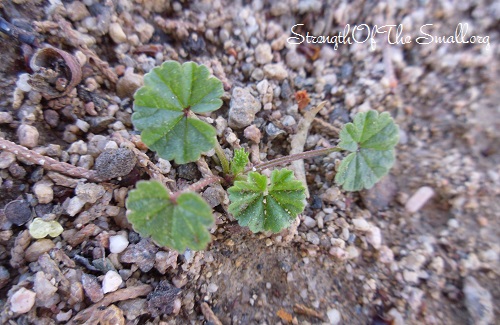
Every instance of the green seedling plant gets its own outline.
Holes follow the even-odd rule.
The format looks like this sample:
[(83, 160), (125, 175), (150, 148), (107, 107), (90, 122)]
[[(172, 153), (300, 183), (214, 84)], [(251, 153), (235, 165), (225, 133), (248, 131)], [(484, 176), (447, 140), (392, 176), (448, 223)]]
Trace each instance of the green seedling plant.
[(197, 161), (203, 153), (214, 149), (222, 171), (220, 176), (207, 177), (192, 185), (185, 190), (172, 193), (158, 181), (140, 181), (134, 190), (130, 191), (126, 203), (128, 220), (142, 237), (150, 237), (158, 244), (182, 252), (186, 249), (199, 250), (205, 249), (211, 239), (209, 229), (215, 224), (211, 209), (198, 192), (208, 185), (218, 182), (228, 191), (230, 202), (228, 210), (241, 226), (247, 226), (253, 233), (269, 231), (276, 233), (289, 226), (304, 209), (306, 196), (304, 184), (295, 178), (292, 171), (287, 169), (274, 169), (269, 177), (261, 173), (265, 169), (338, 151), (349, 151), (348, 155), (342, 160), (334, 181), (346, 191), (357, 191), (370, 188), (390, 171), (395, 159), (395, 147), (399, 138), (399, 131), (391, 116), (385, 112), (380, 114), (373, 110), (356, 114), (352, 123), (346, 123), (339, 134), (340, 141), (337, 147), (314, 150), (282, 157), (250, 167), (248, 153), (243, 149), (236, 149), (230, 163), (217, 139), (215, 129), (196, 115), (217, 110), (222, 104), (221, 96), (224, 92), (221, 81), (211, 75), (207, 67), (191, 62), (180, 64), (174, 61), (167, 61), (144, 76), (145, 85), (134, 94), (134, 111), (131, 121), (141, 133), (142, 141), (161, 158), (181, 164)]

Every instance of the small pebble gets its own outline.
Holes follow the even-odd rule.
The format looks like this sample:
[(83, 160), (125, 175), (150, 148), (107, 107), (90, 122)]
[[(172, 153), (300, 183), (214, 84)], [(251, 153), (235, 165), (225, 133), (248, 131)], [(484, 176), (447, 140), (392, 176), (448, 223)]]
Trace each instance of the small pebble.
[(9, 167), (10, 165), (16, 161), (16, 156), (12, 153), (6, 151), (2, 151), (0, 154), (0, 169), (5, 169)]
[(91, 301), (95, 303), (103, 299), (104, 295), (102, 291), (101, 286), (95, 276), (83, 273), (81, 281), (85, 294), (89, 297)]
[(245, 128), (244, 133), (244, 137), (256, 143), (259, 143), (262, 137), (261, 132), (254, 124), (251, 125)]
[(120, 235), (115, 235), (117, 236), (111, 236), (109, 239), (109, 248), (111, 253), (115, 253), (117, 254), (123, 252), (127, 247), (129, 243), (128, 239), (124, 236)]
[(111, 270), (106, 273), (106, 274), (103, 280), (102, 285), (102, 290), (104, 294), (116, 291), (122, 283), (123, 281), (121, 277), (116, 271)]
[(4, 209), (4, 213), (7, 219), (12, 223), (18, 226), (25, 224), (29, 220), (31, 219), (32, 213), (31, 208), (28, 202), (24, 200), (15, 200), (10, 202), (6, 205)]
[(269, 43), (263, 43), (256, 46), (255, 51), (255, 59), (257, 63), (263, 65), (271, 62), (273, 58), (271, 47)]
[(236, 129), (241, 129), (249, 125), (253, 122), (255, 118), (255, 114), (261, 109), (261, 105), (260, 101), (253, 96), (248, 89), (239, 87), (235, 87), (232, 92), (232, 97), (231, 97), (229, 113), (228, 123), (231, 128)]
[(420, 188), (410, 197), (405, 206), (405, 208), (408, 212), (413, 213), (414, 213), (420, 210), (425, 204), (434, 194), (434, 190), (429, 187), (425, 186)]
[(327, 316), (331, 325), (336, 325), (340, 323), (341, 321), (341, 316), (340, 312), (336, 309), (329, 309), (327, 312)]
[(21, 288), (13, 294), (10, 300), (11, 304), (10, 310), (15, 313), (22, 314), (29, 312), (34, 305), (36, 296), (36, 293), (30, 290), (23, 288)]
[(371, 225), (363, 218), (355, 218), (357, 219), (352, 219), (352, 222), (354, 226), (354, 230), (355, 229), (359, 231), (366, 232), (371, 229)]
[(210, 283), (207, 288), (207, 290), (209, 293), (213, 293), (217, 292), (218, 288), (218, 286), (214, 283)]
[(79, 183), (76, 188), (75, 192), (78, 198), (87, 203), (94, 203), (100, 198), (104, 195), (105, 191), (104, 187), (101, 185), (96, 184), (92, 183)]
[(111, 23), (109, 27), (109, 34), (111, 38), (114, 42), (118, 44), (123, 43), (127, 41), (127, 36), (119, 23)]
[(25, 259), (29, 262), (33, 262), (37, 261), (39, 256), (49, 251), (53, 248), (55, 247), (55, 245), (53, 241), (49, 239), (41, 239), (34, 242), (26, 249), (25, 254)]
[(86, 202), (78, 197), (74, 197), (72, 198), (71, 198), (67, 207), (66, 210), (66, 211), (70, 217), (71, 215), (72, 217), (79, 213), (85, 204)]
[(32, 148), (36, 147), (38, 144), (39, 138), (39, 134), (38, 130), (34, 127), (29, 125), (23, 124), (18, 127), (17, 131), (17, 135), (19, 139), (19, 144), (26, 147), (31, 149)]
[(484, 325), (493, 324), (494, 316), (494, 307), (491, 293), (486, 289), (482, 287), (474, 277), (468, 276), (464, 282), (464, 286), (463, 291), (465, 295), (465, 304), (470, 316), (471, 316), (472, 322), (471, 323), (478, 325)]
[(33, 191), (38, 200), (39, 204), (47, 204), (51, 202), (53, 200), (54, 194), (51, 182), (41, 181), (36, 183), (33, 187)]
[(282, 63), (279, 63), (275, 64), (266, 64), (263, 69), (264, 70), (264, 74), (267, 78), (271, 79), (275, 79), (279, 81), (282, 81), (288, 77), (288, 73), (286, 69)]

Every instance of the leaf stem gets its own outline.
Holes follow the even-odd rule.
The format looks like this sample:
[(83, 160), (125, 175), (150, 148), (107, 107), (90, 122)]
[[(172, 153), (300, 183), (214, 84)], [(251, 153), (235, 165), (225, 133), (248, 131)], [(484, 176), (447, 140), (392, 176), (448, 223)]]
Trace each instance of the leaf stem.
[(192, 184), (186, 188), (182, 190), (178, 191), (175, 192), (170, 195), (170, 199), (172, 202), (176, 202), (177, 198), (182, 194), (188, 192), (199, 192), (205, 187), (213, 183), (220, 182), (224, 182), (224, 179), (220, 177), (216, 176), (210, 176), (202, 179), (197, 182)]
[(216, 154), (220, 161), (223, 170), (223, 174), (228, 175), (230, 172), (229, 162), (223, 150), (218, 141), (216, 141), (215, 150)]
[(261, 171), (267, 168), (269, 168), (284, 164), (290, 163), (296, 160), (306, 159), (314, 157), (328, 154), (334, 152), (342, 151), (343, 150), (337, 147), (333, 147), (331, 148), (326, 148), (308, 151), (277, 158), (267, 162), (261, 163), (253, 167), (245, 169), (245, 172), (254, 171)]

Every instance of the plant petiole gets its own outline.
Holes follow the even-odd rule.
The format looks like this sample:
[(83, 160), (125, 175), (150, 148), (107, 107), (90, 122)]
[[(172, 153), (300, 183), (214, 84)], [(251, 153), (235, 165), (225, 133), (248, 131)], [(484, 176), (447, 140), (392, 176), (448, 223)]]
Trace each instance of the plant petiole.
[(250, 171), (261, 171), (267, 168), (269, 168), (284, 164), (287, 164), (297, 160), (312, 158), (317, 156), (326, 155), (330, 153), (335, 152), (341, 151), (343, 150), (337, 147), (330, 148), (326, 148), (308, 151), (290, 155), (274, 159), (270, 161), (261, 163), (255, 166), (246, 169), (245, 172), (246, 173)]

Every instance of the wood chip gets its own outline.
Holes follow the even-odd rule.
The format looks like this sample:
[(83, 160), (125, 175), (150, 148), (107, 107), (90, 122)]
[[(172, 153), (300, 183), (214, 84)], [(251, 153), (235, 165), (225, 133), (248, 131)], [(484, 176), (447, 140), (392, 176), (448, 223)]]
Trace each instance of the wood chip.
[(203, 302), (201, 305), (201, 309), (204, 316), (207, 321), (215, 325), (223, 325), (222, 323), (213, 312), (207, 303)]
[(293, 316), (289, 313), (284, 310), (285, 309), (280, 309), (276, 314), (280, 319), (288, 323), (291, 323), (293, 319)]
[(295, 304), (293, 308), (293, 309), (295, 313), (307, 316), (311, 316), (319, 319), (323, 321), (325, 321), (325, 319), (323, 315), (315, 310), (312, 309), (305, 306), (301, 304)]

